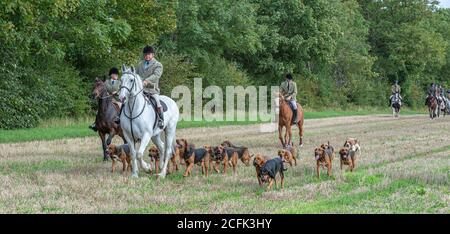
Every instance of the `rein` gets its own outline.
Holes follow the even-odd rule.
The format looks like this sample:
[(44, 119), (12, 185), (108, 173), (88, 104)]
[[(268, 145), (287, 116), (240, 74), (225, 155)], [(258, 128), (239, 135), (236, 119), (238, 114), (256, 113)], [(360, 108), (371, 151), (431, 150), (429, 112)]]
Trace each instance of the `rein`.
[(135, 106), (136, 100), (137, 95), (141, 94), (143, 90), (143, 88), (138, 92), (134, 95), (132, 95), (131, 90), (136, 88), (136, 76), (134, 73), (130, 72), (126, 72), (123, 74), (129, 74), (133, 75), (134, 80), (131, 88), (121, 85), (119, 90), (122, 89), (126, 89), (129, 93), (129, 98), (134, 98), (134, 100), (132, 106), (129, 105), (131, 105), (129, 101), (128, 104), (128, 106), (130, 111), (129, 116), (124, 111), (124, 115), (130, 120), (130, 124), (131, 132), (134, 143), (136, 142), (136, 140), (134, 136), (133, 125), (133, 120), (141, 116), (145, 109), (146, 105), (144, 96), (144, 104), (141, 111), (140, 110), (139, 114), (133, 117), (133, 111)]

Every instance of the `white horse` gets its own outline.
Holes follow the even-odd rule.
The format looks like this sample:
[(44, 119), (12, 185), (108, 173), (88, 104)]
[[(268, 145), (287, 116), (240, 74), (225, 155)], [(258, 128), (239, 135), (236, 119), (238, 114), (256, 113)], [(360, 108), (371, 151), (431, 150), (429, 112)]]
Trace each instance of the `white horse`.
[(399, 117), (399, 112), (401, 107), (399, 93), (395, 93), (395, 94), (391, 96), (391, 105), (393, 113), (393, 117), (396, 118), (394, 117)]
[[(166, 96), (160, 96), (160, 100), (164, 102), (167, 106), (167, 110), (164, 114), (164, 118), (165, 144), (161, 139), (161, 134), (163, 130), (156, 125), (157, 117), (155, 110), (148, 102), (143, 92), (143, 83), (139, 75), (136, 74), (134, 67), (126, 68), (123, 64), (122, 70), (123, 75), (121, 77), (122, 84), (120, 88), (119, 98), (125, 105), (120, 118), (121, 127), (125, 138), (129, 144), (132, 157), (132, 177), (138, 177), (138, 171), (137, 160), (139, 160), (140, 164), (144, 171), (151, 172), (151, 164), (147, 164), (143, 159), (144, 152), (150, 140), (151, 139), (158, 148), (161, 153), (161, 158), (160, 163), (161, 173), (157, 176), (164, 178), (167, 172), (168, 163), (173, 151), (172, 146), (175, 136), (177, 123), (179, 118), (179, 110), (174, 100)], [(139, 141), (141, 142), (137, 151), (135, 145)]]

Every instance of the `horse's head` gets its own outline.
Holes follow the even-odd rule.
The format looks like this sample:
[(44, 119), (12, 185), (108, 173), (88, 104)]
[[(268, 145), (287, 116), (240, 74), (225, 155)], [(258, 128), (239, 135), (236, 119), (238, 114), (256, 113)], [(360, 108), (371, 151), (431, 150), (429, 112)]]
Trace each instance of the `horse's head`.
[(122, 74), (121, 78), (122, 84), (120, 88), (119, 96), (120, 102), (124, 102), (126, 98), (133, 97), (134, 97), (142, 91), (143, 87), (143, 85), (139, 75), (136, 74), (135, 71), (134, 67), (132, 65), (129, 69), (124, 65), (122, 65)]
[(277, 95), (276, 99), (278, 102), (280, 107), (281, 106), (285, 104), (287, 104), (282, 94), (278, 92)]
[(91, 96), (92, 98), (97, 99), (101, 97), (101, 95), (106, 89), (105, 85), (103, 81), (97, 78), (96, 79), (94, 85), (93, 92), (92, 90)]

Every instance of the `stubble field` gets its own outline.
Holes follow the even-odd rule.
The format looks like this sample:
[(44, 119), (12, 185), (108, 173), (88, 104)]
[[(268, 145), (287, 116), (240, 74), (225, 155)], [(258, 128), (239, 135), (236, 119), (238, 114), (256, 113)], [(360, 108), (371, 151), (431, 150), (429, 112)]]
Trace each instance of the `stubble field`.
[[(403, 116), (398, 120), (386, 115), (373, 115), (306, 120), (305, 125), (304, 147), (298, 150), (299, 154), (298, 165), (287, 169), (284, 189), (275, 189), (268, 191), (258, 186), (253, 166), (246, 167), (239, 161), (238, 176), (213, 173), (208, 178), (202, 177), (200, 167), (194, 167), (193, 175), (184, 179), (181, 171), (167, 176), (163, 181), (141, 171), (138, 180), (122, 175), (118, 166), (115, 174), (110, 173), (111, 162), (103, 162), (99, 138), (92, 137), (8, 144), (0, 144), (0, 213), (446, 213), (450, 213), (450, 117), (430, 121), (426, 115)], [(257, 125), (190, 128), (177, 131), (177, 138), (185, 138), (198, 146), (218, 144), (227, 139), (238, 145), (248, 146), (251, 153), (259, 153), (274, 157), (280, 146), (277, 133), (261, 133)], [(333, 175), (329, 178), (323, 170), (320, 179), (315, 178), (315, 163), (312, 149), (328, 140), (338, 150), (347, 137), (356, 137), (361, 141), (362, 153), (358, 158), (355, 172), (340, 171), (338, 156), (333, 160)], [(297, 129), (294, 129), (294, 140), (298, 142)], [(145, 161), (150, 161), (146, 154)]]

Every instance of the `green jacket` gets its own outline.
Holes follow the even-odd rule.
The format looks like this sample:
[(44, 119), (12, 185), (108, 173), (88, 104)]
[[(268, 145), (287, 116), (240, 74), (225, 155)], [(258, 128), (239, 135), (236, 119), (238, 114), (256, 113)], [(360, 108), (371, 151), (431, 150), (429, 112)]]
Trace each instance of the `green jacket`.
[(293, 81), (285, 81), (281, 83), (280, 88), (281, 95), (283, 96), (285, 100), (289, 101), (291, 100), (296, 101), (297, 90), (297, 86), (295, 82)]
[(138, 65), (136, 71), (137, 74), (141, 77), (142, 81), (146, 80), (150, 82), (145, 88), (144, 86), (144, 91), (151, 94), (159, 94), (160, 91), (159, 86), (159, 80), (163, 72), (163, 68), (162, 64), (155, 59), (152, 59), (149, 66), (145, 70), (145, 60), (141, 61)]
[(120, 80), (116, 80), (115, 79), (114, 84), (113, 86), (112, 81), (111, 79), (107, 79), (105, 82), (106, 88), (108, 93), (111, 94), (114, 92), (118, 92), (113, 96), (115, 96), (116, 100), (117, 99), (118, 93), (119, 90), (121, 85), (121, 81)]
[(395, 85), (395, 84), (391, 86), (391, 92), (394, 93), (398, 93), (396, 92), (400, 93), (401, 91), (401, 87), (399, 85)]

